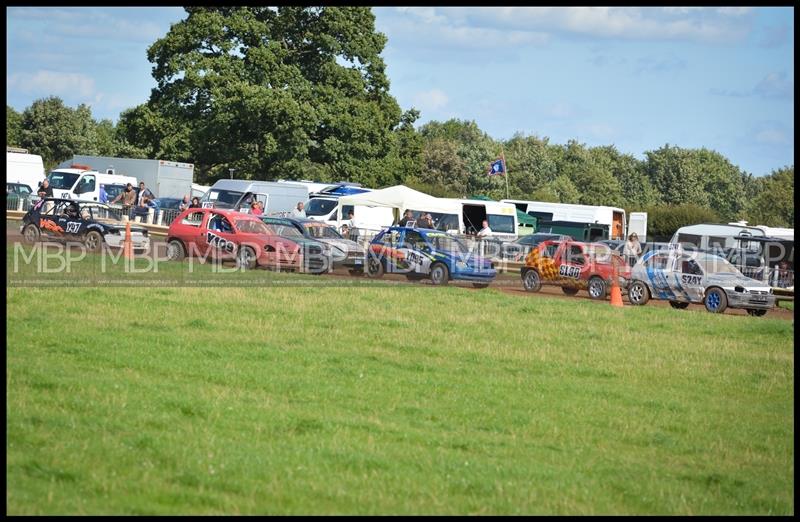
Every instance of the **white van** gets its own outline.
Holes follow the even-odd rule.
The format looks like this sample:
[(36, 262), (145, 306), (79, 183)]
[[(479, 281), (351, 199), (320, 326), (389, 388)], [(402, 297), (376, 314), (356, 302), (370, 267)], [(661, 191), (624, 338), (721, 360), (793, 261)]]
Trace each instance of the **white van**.
[(759, 228), (749, 226), (733, 224), (697, 224), (679, 228), (672, 237), (670, 244), (679, 244), (685, 248), (695, 248), (707, 250), (743, 247), (748, 250), (759, 251), (760, 245), (756, 242), (749, 242), (745, 245), (740, 245), (736, 236), (765, 237), (764, 231)]
[(77, 199), (100, 202), (100, 185), (126, 185), (130, 182), (136, 189), (137, 185), (137, 179), (131, 176), (112, 174), (104, 174), (94, 170), (89, 170), (75, 164), (72, 168), (62, 168), (51, 171), (47, 177), (52, 188), (54, 197), (70, 199)]
[(233, 209), (249, 213), (251, 202), (257, 200), (263, 203), (263, 215), (278, 215), (288, 213), (295, 209), (299, 202), (305, 202), (308, 198), (308, 190), (307, 186), (283, 182), (259, 181), (228, 179), (220, 179), (206, 192), (200, 200), (202, 206), (207, 207)]
[(10, 152), (7, 148), (7, 183), (20, 183), (30, 186), (34, 193), (46, 176), (41, 156), (27, 153), (26, 149), (14, 149)]

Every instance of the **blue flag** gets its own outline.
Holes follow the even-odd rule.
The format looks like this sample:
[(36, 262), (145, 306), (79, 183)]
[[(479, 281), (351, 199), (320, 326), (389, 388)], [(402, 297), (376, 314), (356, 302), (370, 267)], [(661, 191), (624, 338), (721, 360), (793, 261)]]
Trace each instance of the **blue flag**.
[(504, 163), (502, 159), (498, 159), (490, 164), (490, 169), (488, 173), (486, 173), (490, 176), (499, 175), (505, 174), (506, 171)]

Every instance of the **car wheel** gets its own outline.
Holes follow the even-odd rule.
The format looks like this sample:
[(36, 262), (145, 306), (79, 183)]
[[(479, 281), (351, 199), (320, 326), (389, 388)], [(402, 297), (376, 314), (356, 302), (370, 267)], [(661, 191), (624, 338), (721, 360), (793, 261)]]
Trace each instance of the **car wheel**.
[(579, 290), (579, 289), (572, 287), (562, 286), (561, 288), (563, 293), (567, 295), (573, 296), (577, 294)]
[(490, 285), (487, 283), (472, 283), (473, 287), (480, 289), (483, 289), (488, 287)]
[(688, 308), (689, 304), (688, 302), (687, 302), (670, 301), (669, 303), (672, 308), (677, 309), (684, 309)]
[(640, 281), (634, 281), (628, 289), (628, 296), (629, 300), (632, 305), (645, 305), (649, 300), (649, 290), (646, 284)]
[(715, 287), (707, 290), (705, 300), (704, 298), (704, 303), (707, 310), (712, 313), (722, 313), (727, 307), (727, 297), (724, 291), (719, 288)]
[(588, 283), (588, 292), (591, 298), (599, 300), (605, 299), (607, 291), (606, 282), (601, 278), (597, 276), (593, 276)]
[(87, 249), (91, 252), (98, 252), (101, 250), (103, 243), (103, 237), (99, 232), (95, 231), (89, 231), (85, 236), (84, 243)]
[(40, 231), (36, 225), (30, 223), (24, 228), (23, 233), (23, 238), (25, 242), (31, 244), (39, 241), (41, 235)]
[(177, 240), (172, 240), (168, 243), (167, 250), (167, 254), (168, 260), (173, 261), (182, 261), (185, 257), (186, 253), (183, 245), (181, 241)]
[(434, 285), (446, 285), (449, 281), (449, 271), (446, 265), (439, 263), (435, 263), (431, 268), (430, 276), (431, 280)]
[(759, 317), (764, 316), (767, 312), (767, 310), (761, 309), (747, 309), (747, 313), (752, 316)]
[(384, 274), (384, 268), (383, 264), (379, 258), (371, 257), (367, 261), (366, 272), (368, 277), (375, 278), (381, 278)]
[(247, 270), (251, 270), (256, 267), (257, 261), (256, 254), (252, 248), (247, 246), (243, 246), (239, 251), (237, 258), (237, 267), (242, 268)]
[(523, 281), (523, 286), (526, 291), (534, 292), (538, 292), (541, 288), (541, 280), (539, 274), (534, 270), (528, 270), (522, 275)]

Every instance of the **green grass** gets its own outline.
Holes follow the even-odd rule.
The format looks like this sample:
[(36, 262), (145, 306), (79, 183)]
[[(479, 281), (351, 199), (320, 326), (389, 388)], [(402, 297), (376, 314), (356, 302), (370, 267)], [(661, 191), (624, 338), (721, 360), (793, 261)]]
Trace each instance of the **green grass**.
[[(11, 514), (283, 514), (398, 513), (469, 514), (793, 514), (793, 321), (687, 312), (652, 306), (613, 308), (606, 303), (453, 288), (406, 286), (374, 288), (8, 288), (7, 295), (7, 512)], [(216, 277), (274, 277), (262, 272)]]

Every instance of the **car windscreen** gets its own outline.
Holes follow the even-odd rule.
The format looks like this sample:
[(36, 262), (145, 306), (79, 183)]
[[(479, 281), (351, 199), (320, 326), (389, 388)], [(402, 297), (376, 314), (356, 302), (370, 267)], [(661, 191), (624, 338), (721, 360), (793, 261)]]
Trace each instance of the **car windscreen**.
[(236, 221), (236, 227), (239, 232), (265, 235), (269, 235), (272, 233), (269, 227), (259, 220), (249, 219), (244, 219)]
[(80, 174), (57, 172), (51, 172), (47, 178), (49, 180), (50, 186), (54, 189), (68, 190), (72, 188)]
[[(325, 216), (331, 213), (332, 210), (336, 208), (338, 201), (334, 200), (319, 198), (312, 198), (305, 205), (304, 209), (307, 216)], [(344, 216), (345, 220), (348, 216)]]
[(467, 254), (469, 251), (464, 244), (454, 237), (444, 234), (437, 234), (429, 233), (427, 236), (429, 241), (433, 244), (434, 248), (439, 251), (461, 254)]
[(243, 192), (217, 189), (211, 189), (205, 194), (201, 200), (203, 202), (212, 202), (218, 208), (233, 208), (239, 201), (243, 195)]
[(703, 256), (699, 256), (696, 260), (697, 264), (702, 268), (705, 274), (725, 274), (742, 275), (740, 271), (733, 265), (723, 258), (715, 255), (707, 255)]
[(270, 228), (274, 231), (275, 234), (283, 237), (292, 239), (303, 238), (303, 234), (293, 225), (289, 224), (269, 224)]
[(331, 226), (309, 223), (303, 225), (306, 231), (309, 236), (318, 239), (342, 239), (342, 236)]

